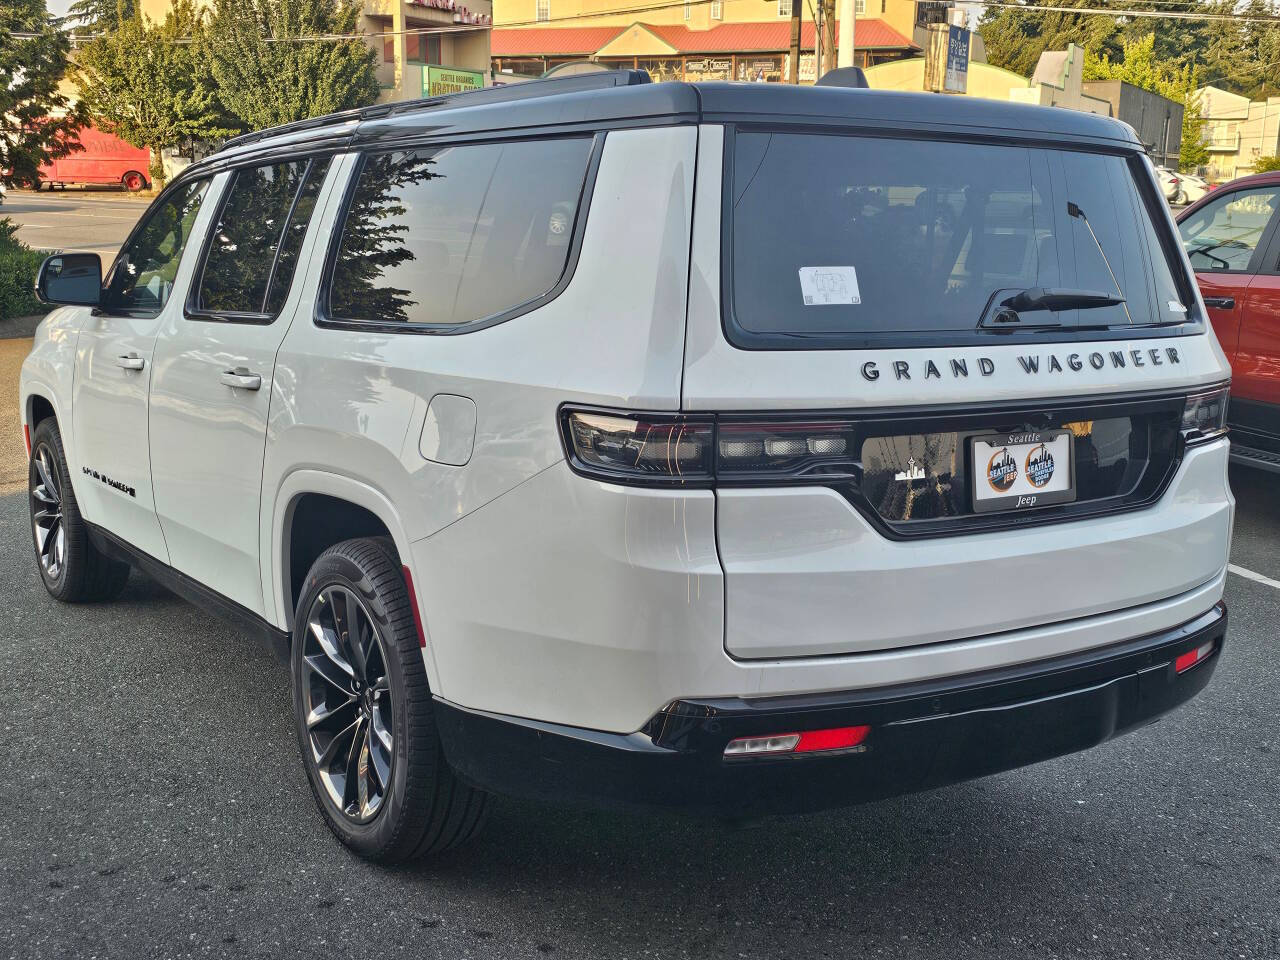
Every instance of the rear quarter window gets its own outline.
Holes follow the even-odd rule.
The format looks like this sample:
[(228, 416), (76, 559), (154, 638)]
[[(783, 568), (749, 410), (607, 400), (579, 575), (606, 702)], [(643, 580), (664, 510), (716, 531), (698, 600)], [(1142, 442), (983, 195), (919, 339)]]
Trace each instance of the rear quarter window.
[(1056, 333), (1069, 335), (1081, 328), (1184, 324), (1191, 299), (1189, 283), (1180, 284), (1134, 179), (1141, 162), (1115, 154), (984, 143), (738, 129), (730, 143), (725, 262), (729, 338), (740, 345), (807, 349), (893, 342), (968, 342), (992, 304), (1024, 289), (1061, 288), (1122, 295), (1124, 303), (1097, 307), (1050, 310)]
[(589, 137), (434, 147), (366, 155), (351, 193), (332, 270), (327, 303), (327, 320), (410, 327), (455, 329), (500, 317), (551, 294), (566, 270), (593, 143)]

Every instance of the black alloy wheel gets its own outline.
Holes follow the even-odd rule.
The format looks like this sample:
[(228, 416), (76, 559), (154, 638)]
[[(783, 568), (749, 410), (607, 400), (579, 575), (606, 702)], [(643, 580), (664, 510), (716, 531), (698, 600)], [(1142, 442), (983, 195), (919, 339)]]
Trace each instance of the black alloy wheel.
[(316, 803), (331, 831), (358, 855), (388, 865), (420, 858), (466, 842), (481, 828), (487, 795), (459, 780), (446, 761), (436, 726), (420, 636), (396, 548), (388, 538), (360, 538), (334, 544), (318, 557), (303, 582), (293, 627), (291, 658), (295, 721), (300, 751)]
[(82, 518), (71, 482), (60, 432), (54, 419), (48, 416), (39, 422), (32, 431), (28, 490), (34, 552), (41, 579), (51, 596), (63, 602), (86, 602), (108, 600), (118, 595), (127, 582), (131, 566), (101, 554), (90, 540), (88, 527)]

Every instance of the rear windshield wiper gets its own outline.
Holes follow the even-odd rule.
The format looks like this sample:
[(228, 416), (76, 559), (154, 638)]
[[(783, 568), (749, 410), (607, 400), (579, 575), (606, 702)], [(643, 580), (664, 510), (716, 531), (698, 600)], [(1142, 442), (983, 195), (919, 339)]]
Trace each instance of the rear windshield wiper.
[(1125, 298), (1117, 294), (1085, 289), (1036, 287), (1027, 289), (1004, 301), (1002, 305), (1017, 311), (1079, 309), (1095, 308), (1118, 305), (1125, 302)]
[[(1055, 311), (1074, 309), (1092, 309), (1122, 304), (1126, 301), (1121, 295), (1100, 291), (1083, 289), (1034, 287), (1020, 290), (1001, 289), (994, 292), (978, 324), (979, 329), (1024, 329), (1038, 327), (1058, 327), (1062, 323)], [(1022, 316), (1042, 312), (1039, 316)]]

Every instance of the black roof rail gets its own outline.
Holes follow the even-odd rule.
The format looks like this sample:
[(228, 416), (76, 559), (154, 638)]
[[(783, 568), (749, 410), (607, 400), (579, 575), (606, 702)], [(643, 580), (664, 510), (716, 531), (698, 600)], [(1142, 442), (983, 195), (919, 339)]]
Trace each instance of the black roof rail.
[(219, 151), (290, 133), (336, 125), (354, 120), (358, 121), (429, 110), (449, 106), (465, 106), (516, 101), (538, 97), (650, 83), (651, 79), (646, 70), (620, 69), (570, 75), (488, 87), (457, 93), (398, 102), (382, 103), (307, 119), (240, 135), (227, 140)]

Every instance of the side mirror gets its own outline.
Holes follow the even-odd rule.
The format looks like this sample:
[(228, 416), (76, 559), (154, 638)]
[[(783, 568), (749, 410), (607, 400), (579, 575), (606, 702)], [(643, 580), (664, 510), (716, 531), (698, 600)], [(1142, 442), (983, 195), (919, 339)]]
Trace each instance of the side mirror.
[(38, 299), (45, 304), (66, 305), (96, 306), (100, 303), (102, 282), (102, 262), (97, 253), (69, 253), (50, 256), (44, 260), (38, 272), (35, 291)]

